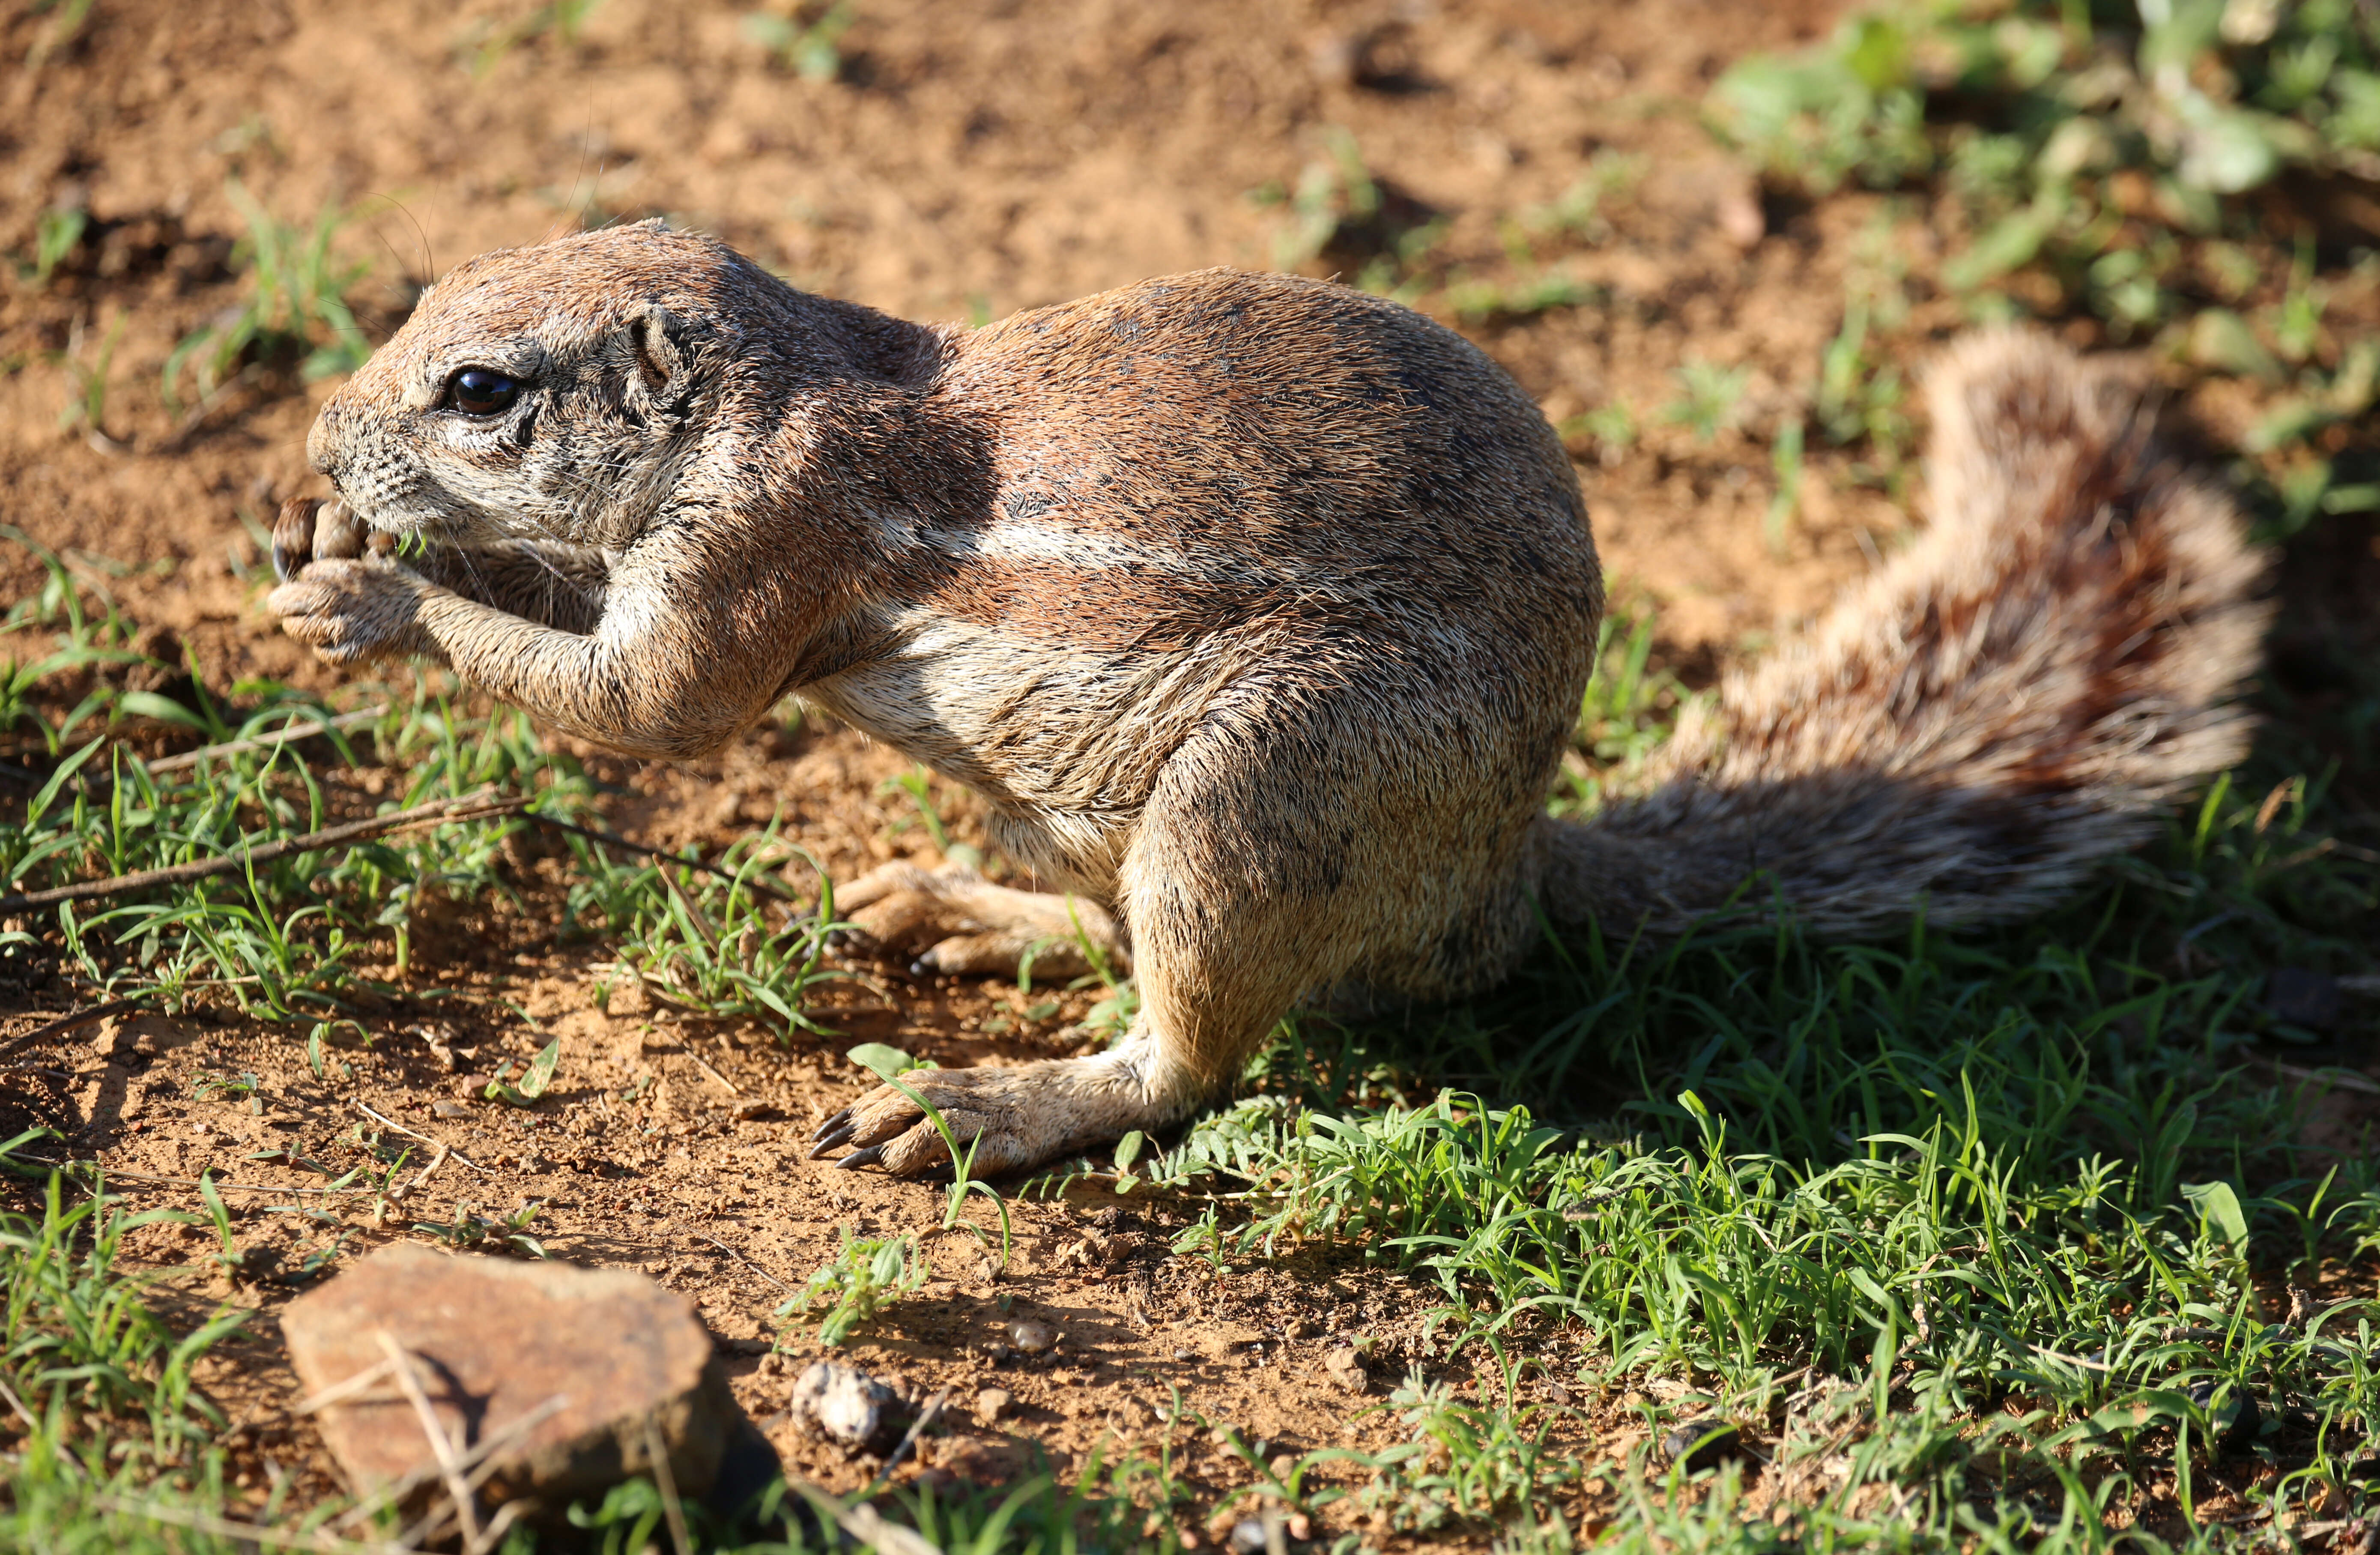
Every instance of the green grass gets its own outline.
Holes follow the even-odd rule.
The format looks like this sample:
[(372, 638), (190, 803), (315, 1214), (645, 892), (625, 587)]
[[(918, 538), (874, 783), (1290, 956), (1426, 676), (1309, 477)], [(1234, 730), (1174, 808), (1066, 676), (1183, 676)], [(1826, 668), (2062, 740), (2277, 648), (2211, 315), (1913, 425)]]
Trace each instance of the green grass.
[(246, 274), (246, 298), (228, 319), (212, 321), (189, 333), (167, 357), (159, 383), (167, 410), (177, 417), (185, 413), (180, 391), (187, 382), (195, 384), (201, 409), (244, 369), (258, 364), (293, 364), (298, 378), (308, 382), (353, 371), (370, 355), (370, 346), (346, 298), (370, 272), (369, 262), (341, 261), (332, 244), (355, 213), (326, 206), (309, 226), (288, 224), (266, 210), (236, 176), (226, 182), (225, 192), (248, 227), (233, 256)]

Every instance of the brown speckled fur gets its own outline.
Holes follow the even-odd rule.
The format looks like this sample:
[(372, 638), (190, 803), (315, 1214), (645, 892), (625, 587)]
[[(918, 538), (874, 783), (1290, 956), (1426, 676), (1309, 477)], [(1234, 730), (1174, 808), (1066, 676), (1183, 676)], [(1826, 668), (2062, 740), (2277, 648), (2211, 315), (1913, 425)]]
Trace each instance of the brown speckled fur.
[[(2155, 450), (2131, 379), (2018, 335), (1971, 342), (1937, 377), (1935, 528), (1805, 641), (1729, 680), (1717, 712), (1680, 730), (1654, 791), (1583, 826), (1547, 820), (1542, 805), (1587, 676), (1602, 589), (1571, 467), (1534, 405), (1461, 337), (1397, 305), (1314, 281), (1217, 270), (1151, 282), (968, 330), (925, 328), (790, 290), (718, 244), (645, 224), (485, 256), (455, 271), (323, 409), (310, 451), (364, 523), (431, 541), (416, 563), (322, 553), (272, 597), (288, 629), (337, 662), (427, 653), (566, 730), (657, 758), (712, 750), (791, 690), (980, 792), (1002, 851), (1079, 896), (1067, 902), (897, 865), (843, 893), (857, 922), (946, 970), (995, 971), (1071, 929), (1133, 962), (1143, 1010), (1125, 1041), (1093, 1058), (914, 1076), (989, 1171), (1023, 1166), (1178, 1118), (1211, 1099), (1301, 997), (1442, 998), (1493, 983), (1535, 944), (1539, 905), (1560, 923), (1672, 934), (1763, 872), (1820, 929), (1858, 933), (1926, 909), (1962, 923), (2029, 909), (2137, 833), (2145, 813), (2239, 753), (2244, 725), (2219, 704), (2255, 657), (2255, 574), (2228, 505)], [(829, 1125), (824, 1142), (900, 1172), (931, 1169), (944, 1150), (911, 1099), (887, 1087)], [(465, 367), (501, 370), (527, 385), (508, 411), (474, 419), (447, 397)]]

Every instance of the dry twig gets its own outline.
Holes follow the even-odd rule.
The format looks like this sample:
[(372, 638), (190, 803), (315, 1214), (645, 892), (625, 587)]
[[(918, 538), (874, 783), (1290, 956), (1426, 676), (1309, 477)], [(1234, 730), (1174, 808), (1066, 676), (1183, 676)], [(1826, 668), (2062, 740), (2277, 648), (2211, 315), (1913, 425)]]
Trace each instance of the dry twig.
[(178, 884), (243, 871), (254, 866), (292, 855), (346, 845), (399, 831), (517, 812), (529, 802), (526, 796), (501, 798), (483, 793), (349, 822), (263, 844), (241, 853), (0, 898), (0, 912), (117, 895), (158, 886)]

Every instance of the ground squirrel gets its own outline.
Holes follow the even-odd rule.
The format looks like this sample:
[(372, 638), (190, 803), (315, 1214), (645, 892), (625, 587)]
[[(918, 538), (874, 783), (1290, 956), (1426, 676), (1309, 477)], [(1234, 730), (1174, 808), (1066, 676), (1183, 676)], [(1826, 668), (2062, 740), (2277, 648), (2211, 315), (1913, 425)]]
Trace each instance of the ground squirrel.
[[(309, 450), (343, 505), (287, 514), (274, 613), (333, 663), (428, 655), (563, 730), (655, 759), (712, 751), (793, 693), (980, 793), (1000, 850), (1069, 898), (1002, 889), (964, 870), (889, 867), (840, 894), (860, 926), (944, 970), (1006, 970), (1033, 945), (1078, 933), (1131, 960), (1142, 1005), (1127, 1038), (1094, 1057), (907, 1075), (994, 1172), (1179, 1121), (1222, 1090), (1282, 1015), (1305, 998), (1442, 1000), (1500, 980), (1554, 927), (1670, 936), (1731, 901), (1783, 902), (1822, 933), (1872, 933), (1923, 909), (1936, 924), (1971, 924), (2034, 910), (2150, 828), (2155, 808), (2242, 753), (2247, 723), (2224, 702), (2253, 665), (2265, 614), (2233, 506), (2160, 446), (2138, 371), (2018, 333), (1987, 334), (1953, 347), (1932, 376), (1931, 527), (1803, 638), (1732, 674), (1662, 750), (1642, 793), (1580, 823), (1549, 819), (1545, 805), (1588, 676), (1603, 594), (1573, 468), (1533, 402), (1461, 336), (1393, 302), (1311, 279), (1215, 270), (1148, 282), (974, 329), (915, 324), (793, 289), (717, 242), (645, 223), (485, 255), (455, 270), (322, 408)], [(908, 1174), (942, 1167), (944, 1145), (906, 1095), (881, 1087), (828, 1123), (819, 1148)], [(362, 543), (363, 531), (427, 541), (409, 560)]]

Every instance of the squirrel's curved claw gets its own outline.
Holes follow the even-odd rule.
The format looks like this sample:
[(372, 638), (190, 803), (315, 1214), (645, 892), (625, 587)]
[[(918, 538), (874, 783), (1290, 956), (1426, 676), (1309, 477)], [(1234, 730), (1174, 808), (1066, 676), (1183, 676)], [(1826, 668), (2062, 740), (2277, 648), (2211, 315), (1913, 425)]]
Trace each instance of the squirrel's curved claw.
[(829, 1118), (814, 1132), (812, 1148), (808, 1151), (808, 1159), (816, 1160), (847, 1142), (855, 1133), (857, 1125), (853, 1119), (853, 1109), (846, 1108)]
[(860, 1148), (834, 1162), (834, 1166), (840, 1170), (856, 1170), (878, 1164), (885, 1153), (885, 1145), (878, 1144)]

